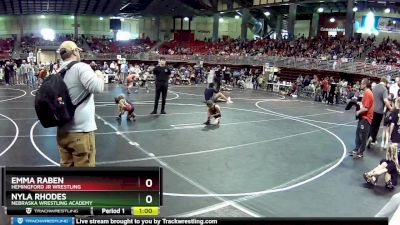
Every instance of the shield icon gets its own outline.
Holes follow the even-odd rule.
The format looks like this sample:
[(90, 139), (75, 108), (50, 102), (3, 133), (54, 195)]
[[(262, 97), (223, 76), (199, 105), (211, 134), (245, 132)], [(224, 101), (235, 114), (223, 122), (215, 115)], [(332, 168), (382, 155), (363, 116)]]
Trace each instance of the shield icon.
[(31, 214), (32, 210), (32, 208), (26, 208), (26, 212), (28, 215)]
[(17, 218), (17, 220), (18, 224), (22, 224), (24, 221), (24, 219), (22, 218)]

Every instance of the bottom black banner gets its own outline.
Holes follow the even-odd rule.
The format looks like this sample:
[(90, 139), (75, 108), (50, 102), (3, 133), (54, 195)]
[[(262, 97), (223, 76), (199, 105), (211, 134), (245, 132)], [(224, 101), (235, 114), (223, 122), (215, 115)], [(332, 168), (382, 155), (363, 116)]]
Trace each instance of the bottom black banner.
[(206, 225), (221, 224), (219, 225), (228, 224), (259, 225), (388, 225), (388, 219), (386, 218), (331, 218), (296, 218), (286, 219), (278, 218), (280, 219), (270, 218), (255, 219), (249, 218), (145, 218), (123, 217), (117, 217), (113, 218), (107, 217), (90, 217), (86, 218), (75, 218), (75, 225), (86, 224), (103, 224), (144, 225), (156, 225), (179, 224), (191, 224)]

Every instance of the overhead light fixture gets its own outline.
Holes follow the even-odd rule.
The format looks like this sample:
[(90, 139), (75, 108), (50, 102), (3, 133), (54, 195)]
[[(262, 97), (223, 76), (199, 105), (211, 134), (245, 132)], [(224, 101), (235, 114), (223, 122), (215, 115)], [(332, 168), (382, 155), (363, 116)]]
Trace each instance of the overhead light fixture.
[(324, 11), (324, 8), (320, 7), (319, 9), (318, 7), (318, 12), (321, 13)]
[(263, 14), (268, 17), (269, 15), (270, 17), (270, 11), (269, 13), (268, 11)]
[(41, 34), (44, 40), (46, 40), (53, 41), (55, 38), (55, 31), (51, 29), (46, 28), (42, 28), (44, 29), (41, 29)]
[(126, 7), (130, 5), (131, 3), (130, 2), (128, 3), (119, 9), (122, 10)]
[(99, 17), (99, 21), (100, 19), (101, 21), (105, 19), (103, 17)]
[(119, 41), (125, 41), (131, 39), (131, 34), (128, 32), (122, 31), (118, 31), (116, 35), (116, 39)]
[(184, 17), (184, 21), (189, 21), (189, 18), (188, 17)]
[(331, 17), (333, 18), (330, 18), (330, 22), (332, 23), (335, 22), (335, 18)]
[(221, 16), (221, 18), (219, 18), (219, 22), (222, 23), (224, 22), (224, 20)]
[(239, 15), (235, 15), (234, 19), (235, 18), (236, 19), (240, 19), (240, 16)]
[(220, 12), (220, 14), (223, 14), (225, 12)]
[(357, 12), (358, 10), (357, 6), (356, 8), (355, 6), (353, 9), (353, 12)]
[(42, 13), (41, 18), (45, 18), (45, 14), (44, 16)]
[(395, 20), (391, 23), (396, 24), (396, 21)]
[(386, 8), (384, 12), (386, 13), (390, 13), (391, 9), (390, 11), (390, 8)]
[(123, 22), (124, 20), (124, 18), (120, 18), (120, 21)]

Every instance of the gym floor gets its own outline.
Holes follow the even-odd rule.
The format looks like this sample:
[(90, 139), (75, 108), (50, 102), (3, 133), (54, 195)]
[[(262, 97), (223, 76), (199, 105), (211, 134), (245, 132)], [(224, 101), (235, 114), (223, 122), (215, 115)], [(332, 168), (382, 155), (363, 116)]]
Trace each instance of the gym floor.
[[(258, 216), (273, 217), (373, 217), (397, 190), (385, 191), (381, 178), (378, 187), (369, 187), (362, 178), (362, 173), (375, 167), (385, 153), (379, 148), (367, 150), (363, 159), (355, 160), (348, 156), (348, 151), (353, 150), (356, 125), (353, 110), (344, 111), (344, 105), (329, 106), (306, 99), (283, 99), (276, 95), (262, 91), (236, 89), (226, 94), (234, 100), (233, 104), (220, 103), (223, 115), (220, 127), (206, 127), (202, 124), (206, 119), (206, 109), (203, 99), (204, 87), (184, 86), (170, 86), (166, 109), (168, 115), (149, 115), (153, 108), (154, 90), (147, 94), (143, 88), (128, 97), (135, 104), (136, 122), (129, 122), (123, 117), (120, 123), (116, 120), (117, 107), (113, 101), (114, 97), (126, 91), (122, 86), (108, 84), (104, 93), (95, 95), (97, 130), (96, 134), (97, 166), (162, 166), (164, 170), (164, 205), (161, 209), (161, 216), (235, 216), (254, 217)], [(0, 166), (54, 166), (58, 164), (59, 158), (56, 146), (55, 129), (45, 129), (38, 123), (33, 105), (35, 90), (20, 86), (8, 87), (0, 86)]]

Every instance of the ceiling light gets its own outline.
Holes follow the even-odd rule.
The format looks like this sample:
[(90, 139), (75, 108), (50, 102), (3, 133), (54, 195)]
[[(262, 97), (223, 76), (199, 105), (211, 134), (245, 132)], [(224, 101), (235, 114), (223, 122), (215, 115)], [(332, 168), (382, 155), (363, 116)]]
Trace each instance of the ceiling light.
[(120, 18), (120, 21), (123, 22), (124, 20), (124, 18)]
[(320, 7), (319, 9), (318, 7), (318, 12), (321, 13), (324, 11), (324, 8)]
[(188, 17), (184, 17), (184, 21), (189, 21), (189, 18)]
[(356, 8), (355, 6), (353, 9), (353, 12), (357, 12), (358, 10), (357, 6)]
[(240, 19), (240, 16), (239, 15), (235, 15), (234, 19), (235, 18), (236, 19)]
[(99, 17), (99, 21), (100, 19), (101, 21), (105, 19), (103, 17)]
[(270, 17), (270, 11), (269, 13), (268, 11), (263, 14), (268, 17), (269, 15)]
[(224, 22), (224, 19), (223, 18), (219, 18), (219, 22), (222, 23)]
[(73, 14), (72, 16), (69, 17), (72, 19), (74, 19), (75, 18)]
[(391, 9), (390, 11), (390, 8), (386, 8), (384, 12), (386, 13), (390, 13)]
[(333, 18), (330, 18), (330, 22), (332, 23), (335, 22), (335, 18), (331, 17)]

